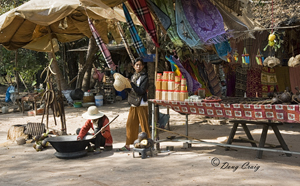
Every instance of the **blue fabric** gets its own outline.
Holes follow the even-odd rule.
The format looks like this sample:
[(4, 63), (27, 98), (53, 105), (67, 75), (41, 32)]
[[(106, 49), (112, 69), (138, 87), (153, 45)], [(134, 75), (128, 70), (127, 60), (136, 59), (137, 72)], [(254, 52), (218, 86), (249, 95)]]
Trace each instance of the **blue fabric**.
[(228, 41), (223, 41), (225, 42), (215, 44), (215, 47), (219, 57), (225, 61), (227, 61), (227, 57), (226, 57), (231, 51), (232, 50), (230, 45)]
[(10, 95), (10, 93), (11, 95), (10, 90), (15, 87), (12, 86), (9, 86), (7, 89), (6, 93), (5, 102), (11, 102)]
[(160, 21), (165, 30), (169, 30), (168, 29), (171, 25), (171, 21), (170, 17), (163, 12), (157, 5), (150, 0), (151, 1), (148, 1), (156, 15)]
[(169, 120), (170, 116), (169, 114), (164, 114), (159, 112), (159, 121), (158, 119), (159, 126), (160, 128), (164, 128)]
[(133, 22), (129, 12), (125, 4), (123, 2), (123, 9), (127, 23), (129, 24), (129, 29), (131, 37), (133, 41), (134, 46), (137, 52), (141, 57), (147, 55), (146, 50), (140, 38)]

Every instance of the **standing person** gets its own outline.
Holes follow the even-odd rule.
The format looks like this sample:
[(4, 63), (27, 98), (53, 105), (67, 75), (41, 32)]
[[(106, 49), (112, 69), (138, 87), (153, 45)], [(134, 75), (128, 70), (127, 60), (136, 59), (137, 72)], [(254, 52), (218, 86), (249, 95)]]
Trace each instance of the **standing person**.
[[(141, 130), (147, 133), (148, 137), (150, 136), (150, 132), (148, 122), (148, 104), (147, 99), (148, 79), (148, 75), (146, 71), (145, 64), (141, 58), (137, 58), (134, 63), (134, 69), (135, 71), (131, 78), (131, 82), (128, 78), (132, 87), (131, 89), (125, 89), (128, 93), (128, 102), (131, 104), (126, 125), (126, 142), (125, 146), (116, 151), (130, 151), (130, 145), (138, 138), (139, 128), (139, 123), (141, 126)], [(141, 100), (137, 102), (139, 103), (134, 102), (130, 97), (134, 96), (133, 97), (137, 98), (134, 100)]]
[(90, 106), (87, 111), (87, 112), (82, 115), (83, 118), (87, 119), (87, 120), (82, 128), (78, 128), (76, 132), (78, 136), (77, 135), (77, 140), (82, 140), (86, 135), (90, 135), (91, 134), (87, 132), (92, 128), (93, 129), (95, 134), (100, 130), (102, 131), (97, 135), (95, 139), (91, 140), (92, 143), (95, 144), (95, 152), (94, 150), (89, 144), (88, 149), (88, 151), (94, 151), (96, 154), (101, 152), (100, 147), (104, 147), (105, 148), (103, 149), (107, 151), (112, 150), (112, 146), (113, 140), (110, 131), (110, 129), (109, 125), (107, 127), (103, 128), (108, 122), (109, 124), (109, 119), (108, 118), (104, 113), (100, 112), (96, 106)]

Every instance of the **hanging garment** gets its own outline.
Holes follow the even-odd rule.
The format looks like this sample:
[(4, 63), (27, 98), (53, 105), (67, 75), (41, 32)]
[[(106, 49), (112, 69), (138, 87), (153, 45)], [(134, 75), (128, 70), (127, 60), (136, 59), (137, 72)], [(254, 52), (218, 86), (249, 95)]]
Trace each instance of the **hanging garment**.
[[(288, 87), (290, 91), (291, 90), (292, 90), (294, 94), (295, 92), (296, 94), (295, 89), (291, 89), (291, 85), (290, 76), (289, 67), (287, 66), (284, 66), (280, 67), (274, 67), (275, 69), (276, 77), (278, 86), (278, 90), (276, 91), (281, 92), (282, 92), (287, 89), (285, 88)], [(296, 72), (299, 74), (299, 71)]]
[(267, 97), (268, 92), (273, 92), (275, 88), (278, 90), (277, 81), (275, 70), (274, 68), (263, 67), (262, 69), (261, 78), (262, 93), (262, 97)]
[(224, 72), (226, 75), (227, 92), (227, 94), (225, 94), (229, 97), (235, 97), (235, 91), (236, 75), (236, 64), (233, 64), (225, 63), (224, 67), (222, 68), (224, 68)]
[(201, 84), (192, 78), (190, 74), (187, 71), (182, 65), (180, 61), (175, 58), (174, 56), (169, 56), (171, 57), (166, 56), (166, 59), (171, 63), (175, 63), (179, 68), (182, 74), (186, 79), (188, 92), (193, 93), (197, 90), (199, 89), (197, 88), (201, 88)]
[(109, 68), (113, 71), (117, 70), (116, 69), (116, 66), (112, 60), (111, 55), (109, 51), (103, 41), (98, 33), (95, 28), (90, 19), (88, 18), (89, 25), (92, 33), (95, 39), (98, 46), (102, 53)]
[(225, 42), (215, 44), (215, 47), (219, 57), (225, 61), (227, 61), (227, 56), (231, 51), (232, 50), (230, 45), (228, 41), (223, 41)]
[[(198, 62), (197, 67), (199, 74), (202, 80), (204, 81), (205, 91), (206, 96), (210, 96), (212, 95), (211, 92), (209, 83), (207, 75), (205, 72), (205, 68), (204, 63), (200, 62)], [(202, 86), (203, 88), (203, 83)]]
[(127, 52), (131, 60), (132, 64), (134, 64), (135, 59), (130, 49), (126, 39), (125, 36), (125, 35), (121, 27), (120, 22), (118, 22), (117, 25), (118, 30), (120, 34), (124, 44)]
[(129, 12), (125, 4), (123, 2), (123, 9), (127, 23), (128, 23), (129, 27), (130, 34), (133, 41), (134, 46), (138, 54), (142, 57), (147, 55), (146, 50), (138, 34), (136, 29)]
[(161, 23), (165, 30), (169, 30), (168, 29), (171, 25), (171, 20), (169, 16), (168, 18), (168, 14), (167, 16), (161, 9), (160, 10), (158, 6), (157, 8), (157, 5), (150, 0), (148, 1), (151, 6), (151, 7), (155, 13)]
[(213, 95), (221, 97), (221, 93), (220, 80), (219, 80), (217, 75), (214, 70), (213, 64), (209, 62), (206, 62), (205, 60), (204, 64), (206, 73), (208, 78), (210, 89), (210, 90), (212, 94)]
[(297, 86), (300, 87), (300, 66), (296, 67), (289, 67), (290, 81), (291, 87), (291, 91), (292, 89), (293, 93), (296, 93), (295, 87)]
[(176, 23), (175, 14), (173, 6), (173, 2), (170, 0), (152, 0), (164, 13), (170, 17), (171, 21), (171, 25), (168, 29), (167, 31), (168, 35), (175, 47), (181, 47), (183, 46), (183, 42), (180, 39), (176, 31)]
[(128, 2), (135, 14), (136, 15), (143, 26), (144, 28), (150, 36), (156, 47), (159, 47), (158, 40), (157, 38), (155, 25), (149, 10), (146, 0), (128, 0)]
[(183, 9), (186, 17), (194, 31), (195, 31), (203, 43), (208, 44), (214, 44), (226, 41), (227, 38), (224, 27), (223, 19), (220, 13), (216, 7), (208, 0), (181, 0)]
[(251, 68), (253, 69), (249, 69), (247, 73), (247, 89), (246, 91), (247, 97), (256, 97), (256, 92), (259, 98), (260, 97), (262, 96), (261, 75), (261, 68)]
[(236, 71), (236, 75), (235, 92), (235, 96), (238, 97), (244, 97), (244, 93), (246, 92), (247, 86), (247, 68), (239, 67), (237, 67)]
[(175, 7), (176, 20), (176, 24), (177, 32), (179, 36), (186, 44), (192, 48), (199, 49), (204, 49), (204, 44), (200, 39), (198, 36), (191, 27), (184, 14), (183, 8), (181, 2), (181, 0), (176, 0)]

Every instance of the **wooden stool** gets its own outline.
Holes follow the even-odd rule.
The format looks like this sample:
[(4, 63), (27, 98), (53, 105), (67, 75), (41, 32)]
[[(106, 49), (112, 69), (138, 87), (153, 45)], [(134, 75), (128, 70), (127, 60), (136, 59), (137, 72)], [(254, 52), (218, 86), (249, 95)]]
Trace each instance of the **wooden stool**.
[[(276, 123), (259, 121), (255, 121), (237, 120), (231, 120), (230, 123), (233, 123), (233, 126), (228, 139), (227, 142), (227, 144), (232, 144), (232, 142), (243, 142), (240, 140), (234, 139), (234, 138), (238, 125), (241, 124), (249, 140), (248, 142), (251, 143), (252, 147), (257, 147), (256, 143), (253, 142), (254, 140), (246, 124), (252, 124), (259, 125), (263, 125), (263, 130), (261, 135), (259, 144), (259, 148), (264, 148), (268, 130), (269, 126), (271, 126), (280, 144), (280, 146), (275, 146), (278, 147), (282, 147), (283, 150), (285, 150), (289, 151), (288, 147), (285, 142), (279, 130), (278, 129), (277, 125), (283, 125), (280, 123)], [(258, 150), (257, 154), (257, 158), (260, 159), (262, 158), (263, 151), (262, 150)], [(287, 153), (285, 154), (289, 157), (293, 155), (292, 154)], [(230, 148), (226, 148), (227, 151)]]
[(35, 115), (34, 113), (35, 116), (37, 112), (37, 107), (36, 102), (40, 100), (41, 99), (40, 94), (34, 93), (30, 93), (32, 94), (29, 94), (25, 96), (24, 95), (21, 99), (22, 111), (24, 114), (24, 101), (31, 102), (33, 102), (33, 106), (35, 111)]

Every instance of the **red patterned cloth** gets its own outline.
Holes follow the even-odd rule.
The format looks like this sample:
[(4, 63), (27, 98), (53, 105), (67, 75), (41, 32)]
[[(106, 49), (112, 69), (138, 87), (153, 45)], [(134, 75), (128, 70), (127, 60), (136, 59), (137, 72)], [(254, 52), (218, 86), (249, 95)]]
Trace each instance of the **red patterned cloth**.
[(229, 104), (211, 103), (195, 102), (175, 101), (159, 100), (151, 99), (147, 100), (154, 103), (160, 105), (173, 109), (175, 111), (186, 114), (194, 114), (207, 116), (212, 117), (234, 118), (252, 120), (272, 120), (281, 122), (298, 123), (300, 122), (300, 105), (282, 105), (280, 104), (276, 105), (238, 104)]
[(128, 0), (128, 2), (135, 14), (138, 18), (139, 20), (142, 24), (145, 29), (152, 39), (152, 40), (156, 46), (157, 47), (159, 47), (158, 40), (157, 38), (155, 25), (149, 10), (146, 0)]
[(261, 78), (261, 69), (259, 68), (251, 68), (253, 69), (249, 69), (247, 73), (247, 89), (246, 91), (247, 97), (256, 97), (256, 92), (260, 98), (262, 95)]

